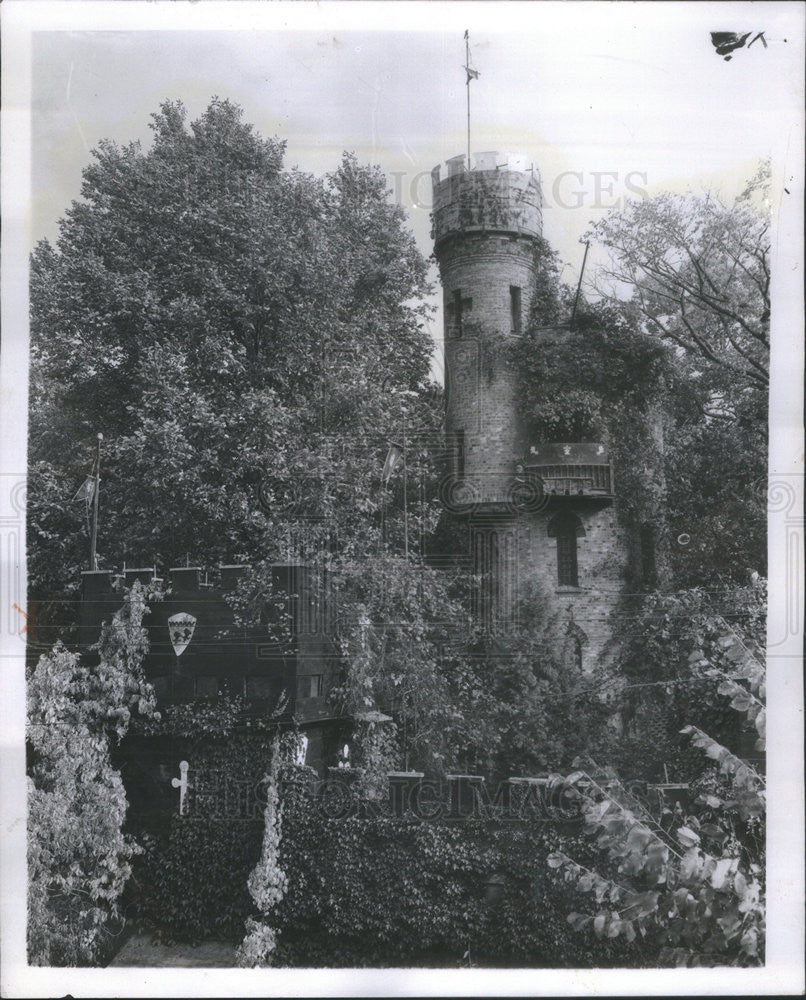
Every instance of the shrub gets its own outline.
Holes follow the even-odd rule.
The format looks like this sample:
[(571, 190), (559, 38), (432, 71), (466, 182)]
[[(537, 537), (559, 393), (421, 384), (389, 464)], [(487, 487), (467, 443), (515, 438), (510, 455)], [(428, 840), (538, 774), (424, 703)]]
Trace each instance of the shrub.
[(146, 606), (137, 583), (112, 622), (104, 624), (97, 650), (100, 662), (90, 665), (58, 643), (50, 655), (42, 656), (28, 679), (27, 704), (29, 763), (28, 798), (28, 946), (31, 965), (80, 965), (96, 963), (103, 955), (119, 913), (117, 903), (131, 872), (130, 861), (139, 848), (122, 830), (128, 805), (120, 774), (111, 764), (110, 750), (125, 733), (133, 715), (154, 712), (153, 691), (143, 678), (140, 667), (147, 642), (141, 623)]
[[(559, 845), (576, 845), (580, 838), (542, 824), (475, 820), (432, 823), (393, 817), (325, 819), (303, 801), (286, 809), (283, 861), (289, 880), (287, 893), (278, 910), (280, 933), (276, 964), (295, 966), (451, 966), (473, 964), (566, 967), (619, 964), (628, 948), (604, 948), (599, 941), (574, 938), (565, 920), (568, 902), (567, 887), (550, 872), (541, 871), (543, 860)], [(487, 880), (494, 876), (501, 880), (501, 901), (488, 901)]]
[[(568, 921), (579, 930), (592, 929), (598, 938), (635, 940), (637, 934), (651, 935), (659, 947), (661, 962), (682, 966), (763, 965), (765, 940), (764, 827), (767, 788), (762, 773), (693, 724), (681, 730), (714, 766), (693, 784), (696, 795), (686, 811), (659, 803), (654, 811), (626, 788), (611, 771), (595, 767), (578, 773), (568, 780), (576, 787), (588, 834), (594, 836), (608, 867), (585, 864), (561, 851), (551, 855), (548, 865), (563, 872), (571, 883), (595, 896), (596, 913), (569, 913)], [(763, 753), (765, 742), (765, 664), (729, 625), (713, 646), (720, 653), (714, 665), (701, 649), (694, 654), (718, 695), (728, 699), (730, 707), (752, 725), (757, 737), (755, 749)]]
[(159, 935), (171, 939), (197, 942), (214, 935), (237, 941), (241, 939), (245, 919), (252, 909), (246, 881), (259, 856), (263, 822), (194, 815), (172, 817), (167, 838), (152, 838), (146, 842), (146, 855), (136, 869), (139, 914)]
[(263, 820), (259, 796), (263, 777), (271, 759), (272, 735), (238, 732), (230, 728), (223, 739), (216, 727), (211, 734), (201, 735), (195, 739), (179, 734), (172, 747), (189, 761), (189, 812), (183, 816), (173, 813), (164, 829), (150, 826), (138, 832), (146, 845), (146, 853), (135, 866), (136, 907), (141, 917), (162, 937), (197, 942), (213, 934), (240, 941), (245, 919), (253, 910), (246, 881), (260, 854)]

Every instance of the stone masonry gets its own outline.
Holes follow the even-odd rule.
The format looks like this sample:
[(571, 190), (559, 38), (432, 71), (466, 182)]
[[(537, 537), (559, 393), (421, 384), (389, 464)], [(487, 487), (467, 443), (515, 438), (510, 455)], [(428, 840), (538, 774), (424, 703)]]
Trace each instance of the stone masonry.
[(536, 584), (566, 624), (570, 667), (587, 670), (605, 653), (611, 633), (610, 615), (626, 587), (628, 537), (617, 516), (618, 484), (614, 484), (604, 444), (558, 442), (548, 446), (551, 458), (535, 457), (521, 425), (517, 374), (506, 355), (506, 345), (523, 332), (530, 313), (542, 227), (542, 207), (539, 176), (522, 156), (492, 152), (475, 154), (469, 169), (462, 155), (433, 170), (433, 234), (444, 298), (447, 406), (446, 437), (452, 462), (443, 496), (448, 510), (468, 520), (468, 563), (484, 580), (475, 611), (502, 632), (517, 626), (517, 609)]

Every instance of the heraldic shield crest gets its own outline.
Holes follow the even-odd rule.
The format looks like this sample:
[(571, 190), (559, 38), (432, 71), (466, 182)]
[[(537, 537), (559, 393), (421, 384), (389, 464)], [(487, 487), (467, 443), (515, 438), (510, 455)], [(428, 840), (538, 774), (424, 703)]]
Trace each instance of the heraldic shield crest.
[(194, 632), (197, 619), (188, 613), (183, 612), (171, 616), (168, 620), (169, 633), (171, 642), (177, 657), (181, 656), (191, 641)]

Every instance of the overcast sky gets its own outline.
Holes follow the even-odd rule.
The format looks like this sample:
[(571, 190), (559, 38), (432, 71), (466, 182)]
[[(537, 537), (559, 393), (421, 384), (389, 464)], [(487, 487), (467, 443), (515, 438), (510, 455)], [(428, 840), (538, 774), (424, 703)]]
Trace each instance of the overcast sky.
[[(472, 148), (527, 152), (542, 174), (545, 203), (545, 234), (567, 263), (563, 279), (575, 282), (583, 253), (578, 241), (590, 221), (637, 188), (650, 192), (709, 184), (732, 198), (761, 157), (785, 150), (787, 134), (803, 103), (796, 4), (549, 3), (374, 5), (232, 5), (231, 30), (220, 30), (224, 18), (165, 19), (165, 8), (146, 4), (143, 22), (114, 13), (137, 4), (102, 5), (103, 15), (90, 21), (93, 5), (85, 2), (86, 22), (108, 30), (37, 31), (32, 42), (32, 184), (31, 239), (55, 237), (58, 219), (79, 191), (81, 170), (100, 139), (150, 142), (149, 117), (164, 99), (181, 99), (196, 118), (214, 95), (233, 99), (261, 133), (287, 139), (287, 163), (318, 173), (334, 168), (345, 148), (382, 167), (408, 213), (422, 251), (429, 253), (430, 170), (437, 162), (466, 148), (466, 120), (463, 30), (470, 28), (471, 61), (481, 75), (471, 84)], [(726, 62), (713, 51), (710, 30), (765, 30), (766, 50), (760, 41)], [(210, 30), (187, 30), (206, 23)]]

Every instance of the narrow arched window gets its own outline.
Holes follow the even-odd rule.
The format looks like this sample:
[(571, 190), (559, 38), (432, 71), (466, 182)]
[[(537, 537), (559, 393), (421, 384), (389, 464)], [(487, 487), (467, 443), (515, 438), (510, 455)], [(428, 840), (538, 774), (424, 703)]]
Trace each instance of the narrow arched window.
[(570, 512), (566, 512), (557, 515), (549, 522), (547, 530), (549, 536), (556, 538), (557, 552), (557, 577), (559, 586), (578, 586), (577, 538), (585, 536), (585, 530), (579, 518)]

